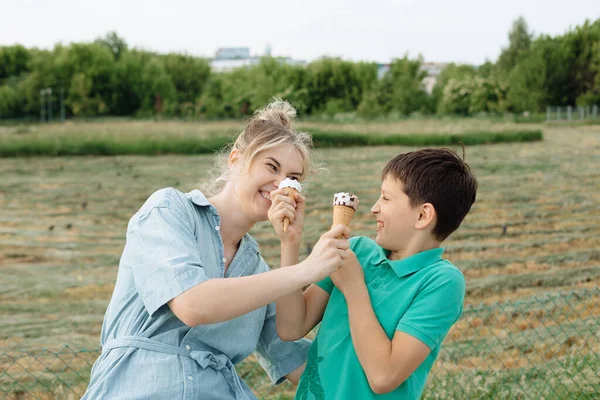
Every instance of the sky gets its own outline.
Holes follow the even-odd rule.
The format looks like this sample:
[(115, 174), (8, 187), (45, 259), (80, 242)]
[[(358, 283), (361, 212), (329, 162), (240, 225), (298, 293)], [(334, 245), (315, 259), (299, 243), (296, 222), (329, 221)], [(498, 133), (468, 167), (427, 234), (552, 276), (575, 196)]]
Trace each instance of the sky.
[(126, 40), (129, 46), (163, 53), (178, 52), (211, 58), (219, 47), (249, 47), (252, 55), (263, 55), (268, 44), (274, 56), (287, 56), (301, 60), (310, 61), (325, 55), (356, 61), (362, 60), (386, 63), (397, 57), (422, 55), (425, 61), (480, 64), (488, 60), (495, 62), (502, 48), (508, 45), (508, 32), (514, 20), (521, 15), (525, 18), (534, 34), (560, 35), (589, 19), (593, 21), (600, 18), (600, 0), (506, 0), (496, 1), (474, 0), (372, 0), (368, 1), (346, 0), (304, 0), (300, 1), (248, 0), (243, 1), (207, 0), (93, 0), (0, 0), (0, 45), (22, 44), (27, 47), (52, 48), (56, 43), (88, 42), (114, 31)]

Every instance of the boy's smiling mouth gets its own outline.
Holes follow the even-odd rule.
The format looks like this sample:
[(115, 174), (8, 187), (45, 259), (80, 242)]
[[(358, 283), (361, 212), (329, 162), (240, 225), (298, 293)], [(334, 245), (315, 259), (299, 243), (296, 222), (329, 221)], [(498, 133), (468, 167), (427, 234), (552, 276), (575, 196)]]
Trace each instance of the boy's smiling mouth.
[(380, 230), (384, 227), (384, 223), (381, 221), (377, 220), (377, 229), (375, 230), (379, 231)]

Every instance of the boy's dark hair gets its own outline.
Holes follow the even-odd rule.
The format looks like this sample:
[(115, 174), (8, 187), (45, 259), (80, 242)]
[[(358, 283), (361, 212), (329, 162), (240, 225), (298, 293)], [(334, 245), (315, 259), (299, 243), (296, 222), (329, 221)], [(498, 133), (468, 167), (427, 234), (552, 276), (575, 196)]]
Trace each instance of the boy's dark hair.
[(437, 149), (431, 148), (400, 154), (389, 161), (382, 171), (382, 180), (389, 176), (403, 184), (405, 193), (409, 197), (411, 207), (430, 202), (435, 208), (437, 215), (437, 223), (432, 232), (436, 239), (442, 241), (458, 228), (475, 201), (478, 184), (476, 178), (468, 166), (455, 151), (444, 148)]

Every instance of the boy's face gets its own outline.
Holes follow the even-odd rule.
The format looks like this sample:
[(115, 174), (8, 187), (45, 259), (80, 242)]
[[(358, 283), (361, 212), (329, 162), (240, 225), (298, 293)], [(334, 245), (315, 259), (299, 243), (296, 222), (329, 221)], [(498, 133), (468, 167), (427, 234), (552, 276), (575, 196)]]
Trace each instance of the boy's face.
[(409, 197), (403, 192), (403, 183), (388, 176), (383, 181), (381, 187), (381, 196), (370, 210), (377, 217), (377, 230), (376, 243), (385, 249), (392, 251), (402, 251), (407, 245), (416, 232), (415, 225), (419, 217), (419, 207), (410, 207)]

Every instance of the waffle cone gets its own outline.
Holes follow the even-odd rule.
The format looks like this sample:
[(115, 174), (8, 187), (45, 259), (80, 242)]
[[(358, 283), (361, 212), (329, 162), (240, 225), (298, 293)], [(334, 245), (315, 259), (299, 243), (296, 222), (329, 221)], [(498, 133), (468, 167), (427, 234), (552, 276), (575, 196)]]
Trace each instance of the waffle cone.
[[(284, 190), (285, 194), (289, 197), (296, 195), (294, 194), (299, 192), (295, 189), (291, 187), (286, 187)], [(284, 217), (283, 220), (283, 228), (284, 232), (287, 232), (290, 222), (290, 220), (286, 217)]]
[[(351, 207), (346, 206), (342, 205), (335, 205), (333, 208), (333, 225), (342, 224), (348, 227), (355, 213), (355, 210)], [(341, 234), (338, 238), (342, 238)]]

